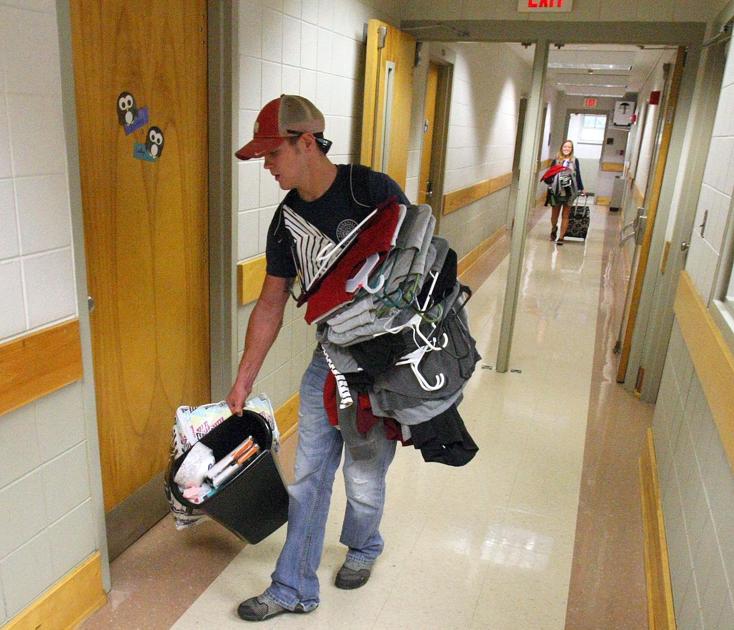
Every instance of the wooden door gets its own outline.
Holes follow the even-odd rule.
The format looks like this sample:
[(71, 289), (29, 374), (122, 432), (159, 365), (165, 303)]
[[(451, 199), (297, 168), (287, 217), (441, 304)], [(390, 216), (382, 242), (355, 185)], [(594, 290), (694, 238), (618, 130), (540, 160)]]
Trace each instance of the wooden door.
[(360, 162), (376, 170), (387, 173), (404, 189), (406, 182), (412, 96), (413, 70), (415, 55), (415, 38), (386, 23), (376, 20), (369, 20), (366, 50), (365, 79), (361, 151)]
[[(77, 0), (71, 4), (80, 162), (88, 283), (95, 305), (91, 315), (93, 357), (105, 509), (109, 512), (160, 473), (167, 463), (173, 417), (177, 405), (210, 402), (207, 171), (207, 12), (205, 0)], [(123, 118), (132, 99), (123, 96), (122, 118), (118, 117), (118, 98), (125, 92), (133, 96), (138, 114)]]
[[(647, 220), (639, 251), (636, 258), (637, 262), (636, 267), (631, 270), (629, 308), (623, 315), (623, 325), (624, 333), (621, 343), (621, 352), (616, 381), (621, 383), (625, 381), (637, 316), (645, 277), (662, 185), (673, 127), (685, 57), (685, 48), (679, 47), (669, 85), (666, 89), (665, 106), (661, 114), (662, 118), (658, 135), (655, 156), (649, 172), (644, 201), (643, 205), (646, 211)], [(640, 389), (642, 375), (638, 375), (636, 390)]]
[(433, 140), (435, 123), (437, 91), (439, 74), (439, 69), (437, 65), (431, 62), (428, 69), (426, 84), (423, 119), (423, 137), (419, 176), (418, 199), (419, 204), (432, 204), (433, 186), (431, 179), (431, 171), (433, 151)]

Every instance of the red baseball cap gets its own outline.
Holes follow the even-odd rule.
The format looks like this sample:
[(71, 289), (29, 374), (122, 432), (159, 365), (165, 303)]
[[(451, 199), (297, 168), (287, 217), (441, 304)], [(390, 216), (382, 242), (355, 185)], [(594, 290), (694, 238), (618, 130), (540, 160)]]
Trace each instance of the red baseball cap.
[(242, 160), (262, 157), (279, 146), (287, 137), (296, 137), (303, 133), (319, 133), (324, 131), (325, 127), (324, 116), (312, 102), (301, 96), (284, 94), (268, 103), (260, 111), (254, 124), (253, 139), (235, 153), (236, 157)]

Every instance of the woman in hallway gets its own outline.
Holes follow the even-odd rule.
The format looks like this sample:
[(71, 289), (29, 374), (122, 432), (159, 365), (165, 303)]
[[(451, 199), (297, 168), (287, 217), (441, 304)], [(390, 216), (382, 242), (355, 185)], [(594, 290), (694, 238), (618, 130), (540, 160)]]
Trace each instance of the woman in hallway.
[[(574, 146), (572, 140), (566, 139), (562, 145), (550, 166), (561, 165), (572, 171), (575, 179), (576, 191), (564, 187), (554, 186), (549, 188), (548, 197), (546, 201), (546, 205), (550, 204), (552, 208), (551, 215), (551, 227), (550, 240), (555, 241), (558, 234), (558, 218), (562, 211), (560, 236), (556, 242), (559, 246), (563, 244), (569, 221), (571, 207), (577, 195), (583, 192), (583, 185), (581, 177), (579, 161), (574, 155)], [(564, 174), (559, 173), (556, 178)]]

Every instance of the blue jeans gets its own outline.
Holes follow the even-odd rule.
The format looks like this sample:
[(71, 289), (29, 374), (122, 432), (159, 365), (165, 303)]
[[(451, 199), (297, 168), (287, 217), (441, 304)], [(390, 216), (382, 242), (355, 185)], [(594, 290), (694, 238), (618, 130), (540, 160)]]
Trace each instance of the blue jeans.
[[(289, 513), (286, 541), (277, 562), (267, 594), (279, 604), (292, 611), (300, 603), (307, 612), (319, 604), (319, 582), (316, 573), (321, 559), (326, 524), (335, 474), (341, 460), (343, 441), (340, 431), (329, 424), (323, 401), (324, 384), (329, 369), (321, 350), (317, 350), (303, 377), (300, 391), (299, 440), (295, 468), (295, 481), (289, 488)], [(378, 437), (377, 455), (370, 460), (353, 461), (347, 448), (343, 468), (347, 501), (340, 541), (348, 547), (347, 558), (358, 565), (370, 566), (382, 551), (384, 543), (378, 529), (384, 509), (386, 472), (394, 456), (396, 443), (384, 436), (384, 426), (375, 427)]]

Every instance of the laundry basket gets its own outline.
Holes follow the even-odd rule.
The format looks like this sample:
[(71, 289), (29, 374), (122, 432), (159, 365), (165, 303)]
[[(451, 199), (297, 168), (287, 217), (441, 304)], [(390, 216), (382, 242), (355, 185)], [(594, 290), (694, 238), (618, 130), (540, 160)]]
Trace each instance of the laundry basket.
[(167, 482), (171, 493), (185, 506), (199, 509), (247, 542), (253, 544), (259, 542), (286, 522), (288, 515), (288, 495), (283, 478), (272, 451), (272, 431), (267, 421), (257, 413), (245, 409), (242, 416), (233, 415), (202, 437), (200, 441), (212, 450), (217, 461), (228, 454), (250, 435), (261, 449), (256, 457), (245, 466), (213, 495), (199, 504), (194, 504), (186, 499), (173, 479), (186, 456), (186, 453), (174, 461), (168, 473)]

